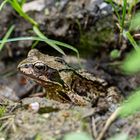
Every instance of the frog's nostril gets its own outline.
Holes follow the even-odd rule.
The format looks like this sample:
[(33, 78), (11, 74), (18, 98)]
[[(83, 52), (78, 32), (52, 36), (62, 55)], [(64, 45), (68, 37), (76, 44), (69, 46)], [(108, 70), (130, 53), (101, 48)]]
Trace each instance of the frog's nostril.
[(32, 64), (24, 64), (24, 68), (27, 68), (32, 67)]
[(32, 66), (32, 64), (27, 64), (29, 63), (25, 64), (19, 64), (17, 68), (19, 69), (24, 68), (28, 68)]
[(24, 67), (27, 68), (29, 67), (29, 64), (25, 64)]
[(26, 65), (25, 63), (23, 67), (25, 68), (29, 68), (33, 66), (32, 64), (28, 63)]

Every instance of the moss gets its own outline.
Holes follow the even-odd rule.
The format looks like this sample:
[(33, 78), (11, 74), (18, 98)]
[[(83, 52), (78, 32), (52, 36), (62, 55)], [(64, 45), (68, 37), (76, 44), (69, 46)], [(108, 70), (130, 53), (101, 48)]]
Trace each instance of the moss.
[(102, 21), (97, 23), (97, 25), (96, 25), (89, 30), (91, 31), (82, 32), (81, 30), (80, 43), (80, 44), (78, 48), (80, 52), (80, 55), (82, 52), (82, 55), (92, 54), (98, 51), (100, 51), (101, 47), (109, 47), (107, 46), (113, 42), (115, 42), (114, 33), (113, 31), (114, 27), (112, 25), (114, 24), (111, 24), (111, 20), (105, 20), (107, 21), (102, 20)]
[(4, 106), (0, 106), (0, 117), (1, 117), (5, 114), (6, 110), (6, 107)]

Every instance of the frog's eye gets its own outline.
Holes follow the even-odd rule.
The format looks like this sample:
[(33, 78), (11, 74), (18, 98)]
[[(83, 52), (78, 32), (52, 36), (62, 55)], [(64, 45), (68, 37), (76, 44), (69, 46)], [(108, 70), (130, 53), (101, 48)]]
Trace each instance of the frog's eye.
[(47, 70), (47, 66), (43, 63), (42, 62), (38, 62), (34, 64), (34, 68), (35, 72), (43, 72)]

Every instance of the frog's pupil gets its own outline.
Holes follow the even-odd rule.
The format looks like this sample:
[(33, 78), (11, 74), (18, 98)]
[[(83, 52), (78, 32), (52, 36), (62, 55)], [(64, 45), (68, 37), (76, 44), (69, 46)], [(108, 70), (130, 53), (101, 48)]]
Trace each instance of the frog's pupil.
[(34, 66), (35, 71), (38, 72), (42, 72), (46, 70), (46, 65), (45, 65), (42, 63), (36, 63)]
[(37, 65), (36, 68), (40, 70), (44, 70), (44, 66), (42, 65)]

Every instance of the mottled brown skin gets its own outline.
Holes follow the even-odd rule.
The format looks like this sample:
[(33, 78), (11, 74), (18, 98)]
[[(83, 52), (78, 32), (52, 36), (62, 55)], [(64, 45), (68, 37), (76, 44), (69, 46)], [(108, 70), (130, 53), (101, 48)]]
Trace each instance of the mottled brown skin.
[(110, 105), (115, 104), (120, 100), (120, 96), (114, 87), (108, 87), (108, 85), (103, 79), (97, 78), (91, 74), (87, 72), (79, 71), (77, 71), (72, 68), (61, 58), (56, 57), (47, 55), (41, 53), (37, 50), (36, 49), (32, 49), (28, 54), (27, 58), (21, 62), (18, 66), (19, 71), (23, 73), (25, 75), (33, 79), (38, 83), (44, 87), (46, 88), (47, 96), (50, 99), (56, 100), (64, 103), (67, 102), (73, 103), (77, 105), (85, 105), (98, 106), (96, 105), (102, 106), (106, 106)]

